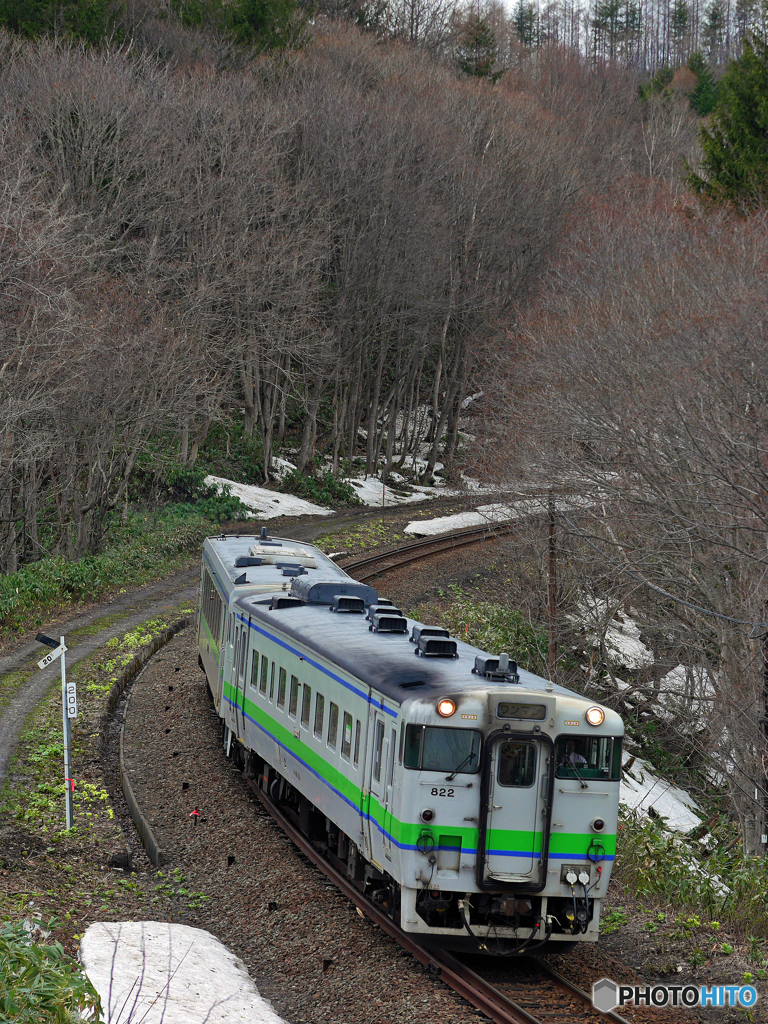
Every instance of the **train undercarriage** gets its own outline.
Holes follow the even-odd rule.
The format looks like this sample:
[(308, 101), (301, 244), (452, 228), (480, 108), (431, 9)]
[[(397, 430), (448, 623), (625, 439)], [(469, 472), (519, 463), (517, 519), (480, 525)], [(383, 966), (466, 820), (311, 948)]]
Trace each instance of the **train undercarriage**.
[(464, 892), (423, 888), (403, 889), (394, 878), (365, 859), (356, 843), (318, 809), (273, 767), (233, 738), (227, 753), (246, 778), (258, 787), (338, 872), (343, 875), (368, 899), (382, 910), (398, 925), (403, 927), (403, 917), (410, 921), (418, 917), (417, 931), (405, 926), (419, 943), (450, 949), (503, 955), (570, 951), (579, 943), (570, 937), (579, 934), (592, 917), (592, 908), (581, 901), (557, 897), (485, 892)]

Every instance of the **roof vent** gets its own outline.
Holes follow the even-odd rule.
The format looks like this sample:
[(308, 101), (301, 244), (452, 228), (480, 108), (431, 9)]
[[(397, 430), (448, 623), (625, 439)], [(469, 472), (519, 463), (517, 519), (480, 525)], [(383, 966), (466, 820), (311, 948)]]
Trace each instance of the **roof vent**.
[(441, 627), (429, 627), (417, 625), (413, 627), (410, 638), (411, 641), (418, 644), (421, 637), (441, 637), (448, 638), (450, 634), (448, 630)]
[(293, 607), (303, 606), (303, 602), (297, 598), (286, 596), (273, 596), (271, 600), (270, 609), (275, 610)]
[(451, 658), (458, 658), (457, 644), (456, 640), (439, 637), (432, 637), (422, 635), (419, 639), (415, 652), (416, 655)]
[(392, 614), (390, 609), (369, 615), (371, 622), (369, 626), (369, 631), (404, 634), (408, 632), (407, 619), (401, 615), (397, 614)]
[(354, 596), (335, 594), (330, 607), (331, 612), (346, 613), (358, 613), (362, 614), (365, 610), (364, 602), (362, 598)]
[(310, 576), (305, 580), (301, 577), (294, 578), (291, 583), (291, 594), (305, 603), (332, 605), (335, 595), (347, 595), (361, 598), (365, 606), (376, 603), (376, 593), (374, 589), (366, 585), (344, 576), (326, 580), (319, 580), (314, 576)]
[(509, 657), (506, 653), (496, 657), (481, 655), (476, 656), (472, 672), (492, 681), (504, 681), (515, 684), (520, 682), (517, 663)]
[(410, 689), (420, 687), (425, 685), (425, 680), (415, 680), (413, 681), (408, 681), (400, 683), (400, 688), (406, 689)]
[(295, 577), (307, 573), (306, 569), (301, 565), (296, 563), (276, 562), (276, 567), (282, 570), (282, 575), (285, 576)]
[(394, 603), (389, 599), (379, 598), (377, 602), (379, 605), (389, 607), (394, 607)]
[(262, 557), (238, 556), (234, 562), (234, 568), (243, 568), (262, 565)]
[(236, 585), (247, 584), (247, 573), (242, 573), (241, 575), (234, 579), (234, 584)]
[(403, 617), (401, 609), (397, 608), (390, 602), (385, 604), (378, 602), (369, 606), (366, 618), (372, 622), (375, 614), (380, 613), (385, 613), (391, 615)]

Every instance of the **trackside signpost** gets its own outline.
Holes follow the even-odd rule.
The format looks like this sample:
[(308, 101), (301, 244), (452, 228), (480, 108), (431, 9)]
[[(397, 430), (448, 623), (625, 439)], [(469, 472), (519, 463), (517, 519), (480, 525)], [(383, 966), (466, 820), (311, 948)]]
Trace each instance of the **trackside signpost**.
[(65, 801), (66, 829), (72, 828), (74, 780), (71, 776), (70, 755), (70, 747), (71, 733), (70, 720), (77, 717), (77, 695), (75, 682), (67, 683), (66, 674), (65, 654), (67, 650), (64, 636), (61, 636), (59, 642), (39, 632), (35, 638), (38, 642), (53, 648), (50, 652), (38, 662), (38, 666), (42, 671), (60, 657), (61, 665), (63, 730), (64, 738), (64, 775), (66, 795)]

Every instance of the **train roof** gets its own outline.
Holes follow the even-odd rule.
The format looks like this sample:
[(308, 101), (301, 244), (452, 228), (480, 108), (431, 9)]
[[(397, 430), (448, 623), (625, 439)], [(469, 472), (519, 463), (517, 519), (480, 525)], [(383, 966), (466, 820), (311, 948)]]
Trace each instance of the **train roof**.
[[(211, 538), (206, 542), (215, 550), (232, 581), (245, 573), (247, 580), (237, 585), (242, 594), (235, 602), (239, 611), (262, 623), (266, 632), (271, 626), (281, 634), (371, 686), (395, 703), (400, 704), (411, 698), (433, 697), (471, 690), (517, 693), (527, 690), (553, 693), (588, 701), (584, 697), (524, 669), (518, 668), (519, 683), (488, 679), (472, 672), (476, 656), (486, 653), (456, 637), (458, 658), (415, 656), (416, 646), (409, 638), (412, 628), (423, 624), (408, 617), (408, 633), (371, 632), (365, 614), (331, 611), (330, 593), (369, 591), (366, 606), (376, 602), (377, 596), (373, 589), (357, 582), (312, 545), (283, 538), (270, 538), (266, 550), (277, 555), (272, 560), (248, 566), (236, 565), (237, 559), (262, 557), (264, 542), (255, 537)], [(285, 569), (277, 567), (297, 557), (299, 550), (315, 559), (314, 567), (305, 560), (300, 576), (284, 576)], [(272, 607), (273, 599), (287, 596), (292, 589), (304, 599), (282, 607)], [(306, 600), (306, 595), (314, 591), (322, 600)]]

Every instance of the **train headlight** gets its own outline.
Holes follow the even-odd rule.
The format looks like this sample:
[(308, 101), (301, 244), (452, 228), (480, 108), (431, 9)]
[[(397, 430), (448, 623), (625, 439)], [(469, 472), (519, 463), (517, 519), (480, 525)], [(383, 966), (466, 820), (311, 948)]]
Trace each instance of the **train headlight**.
[(591, 825), (592, 830), (598, 833), (603, 831), (605, 827), (605, 820), (599, 817), (592, 820)]
[(604, 712), (600, 707), (594, 706), (588, 709), (586, 713), (586, 719), (589, 724), (593, 726), (598, 726), (602, 724), (605, 717)]
[(449, 717), (455, 713), (456, 705), (454, 701), (448, 698), (442, 698), (437, 705), (437, 713), (444, 717)]
[(434, 820), (435, 814), (433, 809), (429, 808), (425, 808), (420, 814), (421, 820), (428, 823)]

